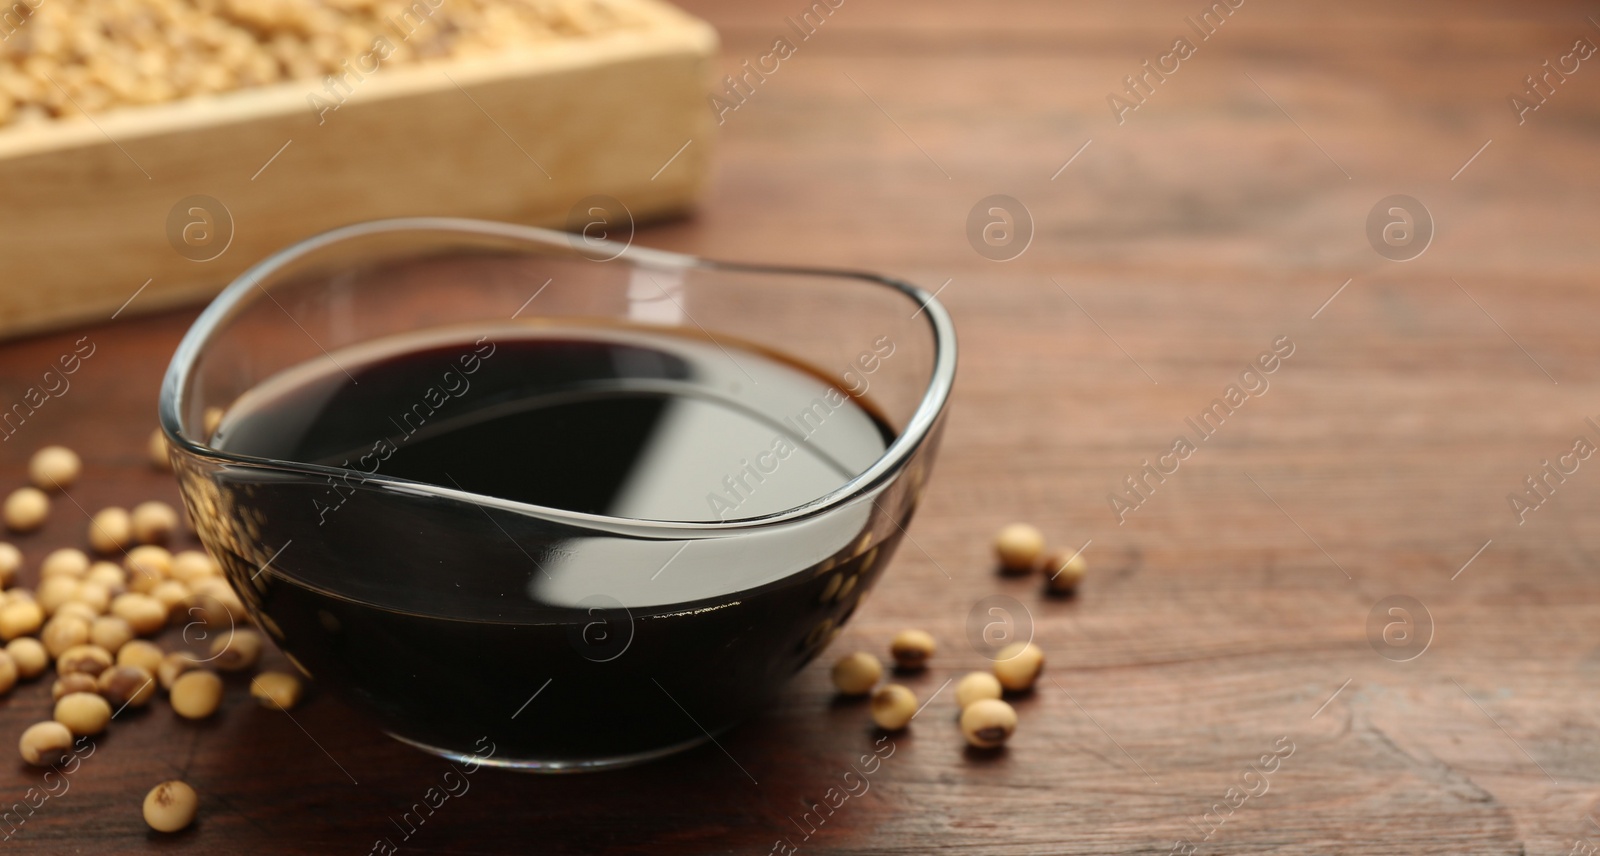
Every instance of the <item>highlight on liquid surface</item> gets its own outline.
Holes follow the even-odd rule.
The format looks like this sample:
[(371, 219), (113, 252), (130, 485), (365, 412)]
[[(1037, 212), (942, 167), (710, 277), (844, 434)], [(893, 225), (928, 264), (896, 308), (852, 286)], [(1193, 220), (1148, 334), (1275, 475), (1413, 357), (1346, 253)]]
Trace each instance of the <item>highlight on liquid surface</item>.
[(614, 328), (558, 329), (541, 334), (460, 339), (419, 336), (387, 341), (286, 373), (243, 396), (230, 412), (217, 441), (222, 448), (261, 457), (358, 469), (542, 506), (635, 519), (710, 521), (753, 517), (785, 510), (826, 494), (879, 459), (894, 434), (881, 418), (812, 369), (762, 353), (684, 337)]
[(621, 327), (516, 327), (490, 332), (432, 331), (366, 344), (280, 373), (239, 398), (225, 416), (212, 444), (248, 456), (350, 469), (345, 478), (263, 479), (241, 470), (232, 503), (248, 510), (235, 537), (259, 540), (267, 551), (294, 542), (268, 565), (212, 544), (279, 644), (319, 681), (376, 715), (391, 733), (438, 750), (482, 754), (486, 738), (500, 757), (561, 764), (639, 756), (696, 741), (747, 716), (825, 645), (872, 585), (900, 536), (897, 526), (872, 539), (872, 508), (810, 524), (806, 532), (764, 532), (694, 541), (611, 537), (556, 526), (489, 503), (457, 502), (365, 485), (363, 472), (458, 489), (480, 496), (615, 517), (676, 521), (739, 519), (788, 510), (832, 491), (874, 463), (896, 435), (884, 419), (822, 372), (770, 353), (661, 331)]

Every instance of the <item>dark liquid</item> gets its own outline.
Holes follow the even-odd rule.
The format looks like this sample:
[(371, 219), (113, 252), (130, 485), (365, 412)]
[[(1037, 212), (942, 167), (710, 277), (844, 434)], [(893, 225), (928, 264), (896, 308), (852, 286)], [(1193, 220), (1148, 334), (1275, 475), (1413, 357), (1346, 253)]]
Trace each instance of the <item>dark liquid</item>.
[[(823, 647), (872, 583), (898, 538), (859, 537), (873, 514), (817, 528), (805, 538), (766, 536), (712, 542), (605, 537), (490, 505), (376, 490), (360, 473), (426, 483), (501, 499), (612, 517), (676, 521), (739, 519), (786, 510), (826, 494), (873, 464), (894, 436), (886, 421), (814, 370), (760, 352), (683, 337), (617, 328), (530, 333), (526, 328), (480, 336), (419, 336), (347, 352), (282, 373), (244, 396), (230, 410), (213, 442), (234, 453), (357, 471), (331, 478), (244, 480), (230, 489), (242, 523), (213, 544), (279, 644), (319, 681), (368, 708), (394, 733), (433, 748), (558, 763), (640, 755), (698, 740), (746, 716)], [(261, 557), (290, 542), (263, 571)]]

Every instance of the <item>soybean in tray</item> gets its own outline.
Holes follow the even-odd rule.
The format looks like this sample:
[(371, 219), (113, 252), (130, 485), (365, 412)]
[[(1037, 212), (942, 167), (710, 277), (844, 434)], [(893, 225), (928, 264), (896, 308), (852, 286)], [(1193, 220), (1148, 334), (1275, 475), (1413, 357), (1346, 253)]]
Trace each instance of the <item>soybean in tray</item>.
[(397, 216), (462, 216), (566, 227), (573, 212), (601, 211), (608, 234), (623, 238), (634, 224), (686, 210), (700, 191), (709, 162), (715, 118), (706, 101), (717, 40), (711, 27), (665, 3), (639, 0), (20, 0), (0, 14), (0, 180), (8, 192), (0, 228), (11, 239), (0, 263), (0, 337), (199, 301), (278, 247), (347, 223)]

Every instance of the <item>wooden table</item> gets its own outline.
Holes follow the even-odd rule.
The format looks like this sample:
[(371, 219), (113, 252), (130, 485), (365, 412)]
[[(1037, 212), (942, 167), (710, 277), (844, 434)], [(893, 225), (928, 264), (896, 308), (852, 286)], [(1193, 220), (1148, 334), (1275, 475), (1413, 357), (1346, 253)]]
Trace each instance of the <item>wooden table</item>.
[[(697, 0), (688, 6), (720, 27), (730, 73), (789, 37), (795, 50), (724, 117), (714, 182), (696, 218), (641, 231), (638, 243), (733, 259), (819, 263), (892, 272), (941, 290), (961, 332), (961, 375), (933, 488), (886, 580), (823, 659), (858, 648), (881, 651), (895, 629), (921, 625), (942, 645), (931, 669), (909, 683), (924, 698), (985, 661), (965, 641), (972, 605), (998, 592), (1024, 604), (1048, 658), (1047, 680), (1017, 704), (1022, 725), (997, 758), (963, 752), (950, 689), (938, 693), (868, 783), (805, 837), (829, 788), (860, 787), (849, 765), (874, 743), (863, 707), (832, 700), (825, 661), (806, 669), (773, 710), (709, 748), (622, 773), (553, 778), (480, 771), (406, 840), (398, 821), (450, 768), (379, 735), (322, 695), (288, 717), (255, 707), (237, 685), (216, 720), (193, 726), (158, 705), (106, 735), (91, 758), (3, 845), (24, 852), (372, 852), (380, 840), (414, 852), (770, 853), (777, 841), (810, 853), (1589, 853), (1600, 841), (1600, 741), (1593, 728), (1600, 671), (1599, 460), (1585, 461), (1522, 519), (1507, 498), (1582, 437), (1600, 445), (1600, 339), (1593, 330), (1600, 199), (1600, 69), (1586, 59), (1520, 118), (1509, 97), (1581, 39), (1600, 43), (1593, 7), (1574, 3), (1243, 3), (1205, 40), (1189, 25), (1201, 2), (842, 3), (804, 40), (785, 22), (803, 3)], [(0, 447), (0, 482), (20, 483), (27, 453), (50, 441), (80, 449), (88, 470), (72, 498), (86, 510), (177, 493), (144, 459), (159, 379), (192, 311), (46, 335), (0, 346), (0, 401), (11, 402), (80, 336), (98, 348), (72, 383)], [(1035, 581), (997, 578), (988, 552), (991, 533), (1008, 520), (1034, 520), (1056, 544), (1084, 549), (1092, 572), (1076, 600), (1046, 599)], [(1020, 257), (994, 262), (966, 237), (969, 211), (995, 193), (1026, 206), (1034, 236)], [(194, 828), (171, 839), (146, 831), (137, 806), (152, 783), (181, 774), (201, 791), (204, 812)], [(1368, 212), (1392, 193), (1420, 199), (1436, 227), (1420, 256), (1417, 245), (1369, 238)], [(61, 502), (44, 532), (17, 539), (31, 562), (84, 538), (80, 511)], [(0, 735), (48, 715), (48, 684), (26, 684), (0, 704)], [(1255, 390), (1203, 441), (1188, 423), (1237, 382)], [(41, 777), (16, 761), (0, 767), (0, 805), (18, 801)], [(1169, 72), (1146, 80), (1138, 110), (1107, 103), (1148, 60)], [(1294, 348), (1271, 375), (1240, 375), (1275, 340)], [(1122, 485), (1148, 461), (1171, 471), (1140, 499)], [(1165, 456), (1180, 435), (1196, 444), (1186, 459)], [(1415, 599), (1407, 613), (1387, 613), (1395, 596)]]

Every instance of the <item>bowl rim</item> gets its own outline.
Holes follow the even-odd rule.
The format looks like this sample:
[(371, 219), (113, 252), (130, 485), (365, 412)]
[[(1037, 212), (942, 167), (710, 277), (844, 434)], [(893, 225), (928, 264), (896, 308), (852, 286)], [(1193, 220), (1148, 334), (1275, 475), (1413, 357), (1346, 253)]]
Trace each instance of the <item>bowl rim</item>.
[[(569, 233), (525, 225), (451, 217), (405, 217), (362, 222), (329, 230), (277, 251), (243, 271), (219, 293), (184, 334), (163, 377), (159, 401), (159, 423), (171, 450), (226, 466), (292, 472), (319, 477), (359, 471), (363, 487), (472, 503), (572, 526), (636, 537), (681, 539), (715, 537), (790, 523), (820, 515), (872, 492), (897, 475), (938, 425), (953, 386), (956, 367), (956, 341), (953, 320), (934, 294), (903, 280), (863, 271), (706, 260), (696, 256), (584, 237), (581, 250)], [(933, 339), (932, 369), (926, 390), (905, 426), (871, 466), (834, 490), (805, 503), (765, 515), (721, 521), (681, 521), (617, 517), (532, 504), (382, 474), (247, 455), (217, 449), (186, 436), (179, 415), (196, 361), (223, 323), (246, 305), (246, 299), (262, 280), (312, 252), (350, 239), (404, 231), (449, 232), (522, 241), (550, 254), (620, 260), (642, 269), (662, 271), (743, 271), (768, 275), (813, 276), (852, 279), (897, 290), (920, 307), (913, 317), (926, 317)]]

